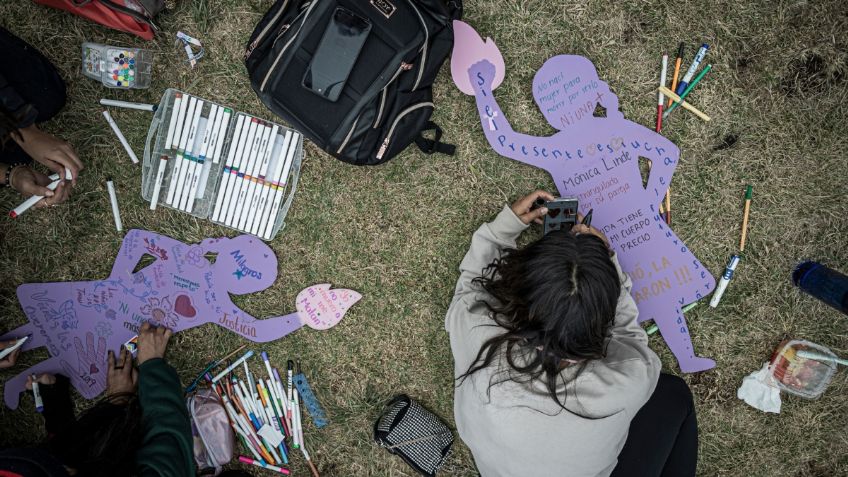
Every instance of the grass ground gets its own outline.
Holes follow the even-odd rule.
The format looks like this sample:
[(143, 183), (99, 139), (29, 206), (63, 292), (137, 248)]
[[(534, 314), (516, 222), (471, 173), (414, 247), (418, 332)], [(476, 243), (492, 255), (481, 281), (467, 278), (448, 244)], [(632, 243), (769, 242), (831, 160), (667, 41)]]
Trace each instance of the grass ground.
[[(813, 402), (785, 397), (781, 415), (768, 415), (752, 409), (734, 396), (743, 376), (760, 367), (783, 337), (807, 338), (848, 356), (848, 318), (793, 289), (788, 275), (799, 259), (814, 258), (848, 272), (845, 129), (848, 106), (848, 12), (840, 0), (778, 2), (604, 1), (503, 0), (499, 2), (466, 1), (466, 20), (498, 43), (507, 63), (507, 78), (496, 94), (516, 129), (539, 135), (549, 132), (531, 97), (532, 76), (546, 58), (563, 52), (588, 56), (619, 98), (627, 118), (650, 127), (654, 122), (658, 56), (685, 40), (689, 57), (700, 42), (708, 42), (713, 70), (691, 99), (715, 119), (706, 124), (683, 112), (672, 117), (663, 132), (681, 148), (682, 162), (673, 179), (674, 229), (716, 276), (737, 245), (744, 184), (753, 183), (755, 194), (746, 258), (718, 309), (699, 306), (688, 315), (696, 348), (719, 363), (715, 370), (686, 377), (695, 395), (701, 430), (699, 476), (848, 476), (848, 375), (843, 369), (822, 398)], [(285, 229), (272, 244), (281, 265), (277, 285), (242, 302), (247, 311), (262, 317), (292, 311), (296, 292), (310, 284), (324, 281), (361, 291), (365, 297), (331, 332), (304, 330), (266, 347), (273, 359), (300, 358), (333, 422), (328, 428), (306, 431), (314, 458), (324, 475), (413, 475), (408, 467), (371, 442), (371, 426), (384, 401), (400, 390), (417, 398), (452, 423), (452, 359), (442, 321), (470, 234), (507, 202), (534, 188), (554, 189), (547, 174), (496, 155), (484, 140), (472, 99), (454, 89), (446, 67), (435, 87), (436, 119), (459, 149), (455, 157), (425, 156), (413, 148), (377, 169), (348, 167), (307, 144), (301, 182)], [(68, 81), (69, 105), (46, 128), (73, 143), (87, 167), (68, 205), (29, 213), (17, 220), (0, 219), (0, 329), (10, 329), (26, 321), (13, 294), (19, 283), (95, 279), (107, 276), (122, 237), (114, 231), (104, 184), (107, 175), (116, 180), (125, 227), (149, 229), (189, 242), (233, 232), (164, 208), (150, 213), (140, 196), (139, 168), (132, 166), (98, 112), (101, 96), (155, 103), (169, 86), (271, 119), (251, 90), (241, 60), (242, 46), (271, 1), (183, 1), (158, 19), (162, 31), (149, 43), (28, 2), (1, 2), (0, 24), (44, 51)], [(144, 46), (158, 53), (153, 85), (149, 90), (115, 93), (80, 75), (80, 45), (83, 41)], [(209, 326), (176, 335), (168, 357), (186, 381), (210, 359), (240, 344), (234, 335)], [(26, 400), (18, 411), (0, 410), (0, 442), (34, 442), (43, 437), (39, 419)], [(150, 117), (144, 113), (116, 110), (112, 113), (136, 151), (141, 152)], [(200, 37), (209, 52), (194, 72), (186, 69), (183, 53), (172, 44), (177, 29)], [(458, 441), (443, 475), (475, 475), (469, 451)], [(669, 373), (678, 371), (660, 336), (650, 338)], [(46, 357), (44, 350), (23, 356), (20, 366), (1, 375), (4, 379)], [(19, 201), (16, 195), (1, 191), (0, 209), (7, 210)], [(294, 466), (297, 475), (307, 475), (299, 459)]]

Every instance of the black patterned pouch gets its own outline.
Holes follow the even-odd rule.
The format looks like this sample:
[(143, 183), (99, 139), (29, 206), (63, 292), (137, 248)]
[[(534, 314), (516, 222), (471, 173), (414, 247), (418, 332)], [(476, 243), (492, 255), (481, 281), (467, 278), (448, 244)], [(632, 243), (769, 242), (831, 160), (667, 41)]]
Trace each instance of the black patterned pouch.
[(405, 394), (401, 394), (392, 399), (374, 425), (374, 440), (393, 454), (398, 455), (415, 470), (425, 476), (434, 477), (448, 455), (454, 439), (453, 433), (441, 419)]

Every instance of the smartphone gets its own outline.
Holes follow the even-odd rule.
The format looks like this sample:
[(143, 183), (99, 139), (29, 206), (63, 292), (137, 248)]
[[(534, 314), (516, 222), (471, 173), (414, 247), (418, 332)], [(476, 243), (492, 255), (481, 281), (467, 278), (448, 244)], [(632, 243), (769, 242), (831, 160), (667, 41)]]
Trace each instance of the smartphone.
[(371, 24), (369, 20), (359, 16), (347, 9), (338, 6), (334, 12), (305, 73), (301, 85), (329, 101), (335, 102), (339, 97), (343, 88), (371, 30)]
[(565, 197), (549, 201), (538, 205), (543, 205), (548, 209), (548, 213), (544, 216), (544, 235), (555, 230), (569, 230), (577, 223), (578, 201), (575, 197)]

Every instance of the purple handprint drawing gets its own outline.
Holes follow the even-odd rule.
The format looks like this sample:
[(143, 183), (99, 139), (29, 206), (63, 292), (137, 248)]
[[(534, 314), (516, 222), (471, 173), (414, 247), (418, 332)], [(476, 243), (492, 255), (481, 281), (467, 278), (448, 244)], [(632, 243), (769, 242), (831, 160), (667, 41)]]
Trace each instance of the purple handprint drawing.
[(278, 262), (273, 252), (262, 240), (246, 235), (229, 238), (206, 239), (199, 244), (185, 244), (169, 237), (142, 230), (130, 230), (125, 236), (109, 278), (95, 281), (24, 284), (17, 288), (18, 299), (30, 323), (4, 334), (2, 340), (31, 335), (23, 350), (46, 346), (50, 357), (5, 382), (4, 396), (7, 407), (16, 408), (28, 376), (34, 373), (64, 373), (84, 397), (92, 399), (106, 389), (106, 351), (117, 349), (136, 335), (143, 322), (169, 327), (177, 332), (211, 322), (255, 342), (267, 342), (283, 337), (305, 325), (318, 330), (328, 329), (338, 323), (350, 307), (362, 297), (352, 290), (331, 289), (329, 284), (319, 284), (304, 289), (297, 297), (296, 312), (267, 319), (258, 319), (244, 312), (232, 302), (230, 294), (240, 295), (260, 292), (276, 282)]
[[(640, 311), (639, 321), (654, 320), (684, 373), (713, 369), (713, 360), (696, 355), (681, 307), (708, 295), (715, 286), (715, 279), (686, 246), (661, 219), (656, 206), (665, 194), (679, 158), (679, 148), (658, 133), (625, 119), (619, 109), (618, 98), (598, 76), (593, 64), (582, 56), (560, 55), (547, 59), (533, 79), (533, 95), (542, 114), (558, 132), (548, 137), (535, 137), (514, 131), (494, 97), (494, 91), (504, 74), (504, 62), (496, 46), (488, 37), (485, 43), (471, 26), (455, 20), (455, 46), (451, 65), (455, 83), (464, 93), (475, 96), (482, 127), (488, 141), (498, 154), (549, 171), (561, 195), (577, 197), (583, 214), (594, 208), (593, 225), (603, 229), (616, 253), (624, 270), (633, 280), (633, 296)], [(654, 163), (645, 185), (639, 168), (640, 156)], [(605, 109), (606, 115), (595, 116), (598, 104)]]

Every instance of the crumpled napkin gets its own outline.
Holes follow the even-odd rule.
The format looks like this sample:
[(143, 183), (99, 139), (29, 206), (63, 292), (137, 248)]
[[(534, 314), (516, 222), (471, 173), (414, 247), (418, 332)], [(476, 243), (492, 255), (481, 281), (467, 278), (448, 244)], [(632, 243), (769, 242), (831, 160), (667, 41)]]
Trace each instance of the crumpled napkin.
[(757, 409), (765, 412), (780, 413), (781, 404), (780, 393), (773, 376), (770, 375), (768, 363), (765, 363), (761, 369), (743, 378), (742, 384), (737, 391), (737, 397), (743, 400), (749, 405)]

